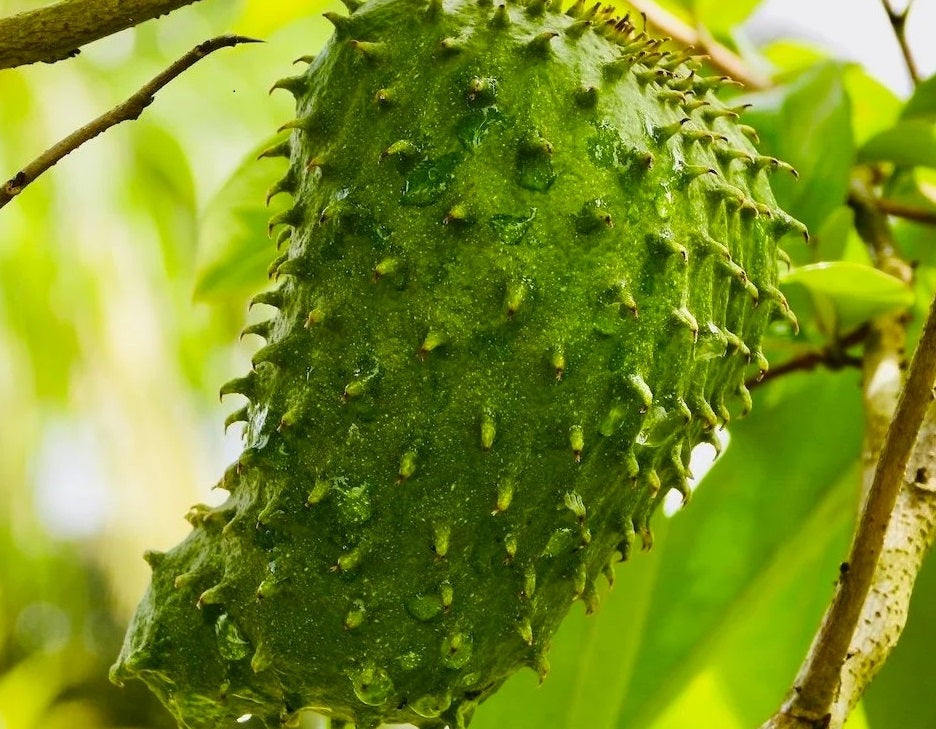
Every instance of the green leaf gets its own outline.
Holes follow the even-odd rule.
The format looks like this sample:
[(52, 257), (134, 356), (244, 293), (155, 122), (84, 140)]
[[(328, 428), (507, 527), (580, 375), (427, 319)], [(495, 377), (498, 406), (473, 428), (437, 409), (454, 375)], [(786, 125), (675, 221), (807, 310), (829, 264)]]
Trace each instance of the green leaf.
[(759, 51), (780, 73), (801, 72), (824, 61), (829, 56), (823, 49), (797, 40), (783, 38), (771, 43)]
[[(838, 477), (828, 482), (826, 489), (797, 530), (810, 538), (792, 550), (781, 549), (769, 558), (736, 606), (712, 650), (711, 662), (723, 682), (732, 704), (747, 727), (759, 726), (760, 722), (780, 705), (791, 684), (832, 595), (832, 588), (839, 566), (847, 553), (861, 480), (861, 463), (856, 457)], [(789, 620), (791, 614), (813, 617), (809, 619)], [(828, 412), (829, 417), (841, 417), (837, 412)], [(747, 680), (753, 675), (759, 677), (755, 683)], [(852, 380), (851, 374), (841, 379)]]
[(918, 85), (913, 94), (906, 104), (901, 115), (902, 119), (923, 119), (936, 122), (936, 76), (935, 74)]
[(852, 124), (856, 145), (861, 145), (872, 137), (893, 125), (901, 114), (901, 101), (891, 90), (869, 74), (859, 65), (853, 64), (848, 66), (844, 76), (845, 87), (851, 102), (852, 114)]
[(730, 33), (734, 28), (744, 22), (756, 9), (760, 5), (762, 0), (737, 0), (727, 3), (722, 0), (694, 0), (693, 9), (696, 20), (704, 26), (715, 35), (722, 35)]
[(815, 251), (819, 259), (826, 261), (845, 260), (866, 264), (871, 263), (866, 247), (857, 235), (854, 226), (854, 211), (846, 205), (842, 205), (828, 215), (820, 229), (814, 232)]
[(782, 283), (786, 286), (797, 284), (804, 286), (815, 296), (829, 300), (836, 310), (840, 325), (847, 326), (860, 323), (874, 316), (911, 306), (915, 299), (912, 289), (900, 280), (869, 265), (846, 261), (830, 261), (795, 268), (781, 276)]
[[(857, 483), (842, 482), (842, 474), (859, 458), (861, 437), (860, 404), (855, 391), (855, 377), (824, 373), (780, 382), (766, 392), (749, 419), (731, 427), (732, 441), (722, 461), (709, 473), (690, 507), (676, 517), (669, 537), (649, 617), (641, 636), (641, 669), (633, 675), (616, 727), (622, 729), (646, 726), (695, 672), (706, 666), (736, 622), (762, 608), (768, 610), (784, 585), (800, 585), (807, 592), (819, 581), (830, 584), (837, 562), (817, 572), (817, 544), (805, 544), (802, 535), (809, 533), (811, 539), (827, 539), (836, 532), (835, 483), (856, 497)], [(786, 617), (773, 623), (773, 629), (788, 636), (808, 635), (817, 625), (819, 604), (787, 612)], [(787, 688), (793, 674), (783, 671), (779, 685), (761, 687), (760, 713), (766, 717)], [(778, 659), (766, 645), (746, 644), (752, 660), (768, 666)], [(837, 519), (851, 519), (849, 511)]]
[(923, 200), (931, 206), (936, 206), (936, 170), (925, 168), (920, 168), (915, 171), (915, 180), (917, 184), (918, 190)]
[(897, 165), (908, 166), (919, 165), (936, 168), (936, 123), (923, 119), (913, 119), (900, 122), (889, 129), (875, 135), (860, 149), (858, 157), (859, 162), (890, 162)]
[[(889, 179), (881, 194), (883, 198), (914, 208), (936, 214), (936, 168), (916, 167), (897, 170)], [(926, 268), (936, 267), (936, 228), (927, 224), (900, 218), (893, 218), (891, 225), (900, 251), (905, 260), (912, 261), (918, 274)]]
[(283, 171), (282, 159), (257, 160), (258, 153), (283, 139), (279, 138), (264, 143), (248, 154), (232, 175), (208, 204), (200, 228), (194, 295), (196, 299), (234, 298), (242, 300), (250, 293), (264, 286), (267, 280), (266, 269), (275, 255), (273, 243), (264, 235), (271, 212), (264, 205), (264, 193)]
[(124, 188), (130, 204), (150, 215), (151, 222), (159, 232), (166, 271), (171, 276), (184, 277), (190, 274), (194, 259), (195, 243), (197, 234), (195, 188), (188, 158), (175, 137), (156, 123), (145, 121), (136, 126), (130, 140), (133, 156), (124, 172), (127, 180)]
[(791, 163), (800, 173), (800, 181), (784, 176), (773, 176), (772, 187), (779, 202), (785, 209), (814, 229), (818, 229), (827, 215), (840, 205), (846, 196), (854, 155), (850, 106), (843, 82), (843, 65), (830, 62), (809, 69), (787, 85), (759, 94), (752, 94), (743, 99), (755, 105), (745, 116), (746, 122), (758, 129), (762, 140), (761, 150)]

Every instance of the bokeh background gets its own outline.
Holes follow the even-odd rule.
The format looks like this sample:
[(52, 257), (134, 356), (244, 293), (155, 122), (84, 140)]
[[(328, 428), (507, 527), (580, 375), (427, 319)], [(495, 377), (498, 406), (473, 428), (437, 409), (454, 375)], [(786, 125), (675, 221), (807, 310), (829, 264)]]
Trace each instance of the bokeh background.
[[(0, 213), (0, 729), (83, 729), (174, 726), (168, 714), (138, 684), (119, 689), (106, 681), (127, 621), (149, 578), (142, 550), (168, 548), (188, 533), (184, 512), (195, 502), (218, 503), (214, 482), (240, 451), (239, 425), (223, 433), (223, 418), (238, 405), (218, 402), (218, 385), (247, 370), (256, 341), (238, 341), (249, 295), (263, 287), (272, 247), (265, 235), (264, 189), (278, 178), (278, 161), (251, 161), (279, 124), (291, 117), (291, 97), (266, 92), (296, 57), (317, 51), (332, 29), (319, 13), (336, 7), (314, 0), (208, 0), (96, 43), (67, 62), (0, 71), (0, 174), (4, 179), (50, 144), (118, 102), (199, 41), (229, 31), (262, 38), (268, 43), (217, 52), (172, 83), (138, 122), (122, 125), (72, 154)], [(857, 371), (795, 374), (755, 391), (755, 413), (732, 429), (730, 443), (685, 512), (656, 517), (656, 548), (620, 568), (616, 585), (598, 615), (586, 620), (577, 606), (554, 645), (552, 675), (541, 689), (532, 673), (517, 677), (477, 713), (479, 729), (753, 728), (777, 706), (816, 627), (847, 545), (859, 495), (860, 391)], [(843, 200), (849, 173), (864, 143), (896, 122), (911, 86), (879, 0), (672, 0), (665, 5), (700, 23), (779, 84), (757, 98), (752, 122), (761, 127), (766, 152), (785, 154), (802, 172), (800, 187), (777, 191), (794, 213), (807, 220), (819, 243), (814, 249), (791, 245), (798, 262), (841, 259), (868, 268)], [(936, 647), (936, 564), (923, 571), (905, 638), (849, 725), (850, 729), (936, 728), (932, 655)], [(787, 293), (802, 303), (803, 334), (797, 340), (781, 330), (772, 345), (774, 362), (880, 311), (923, 302), (933, 289), (936, 240), (931, 228), (904, 223), (897, 228), (902, 245), (920, 265), (916, 292), (870, 281), (871, 293), (832, 296), (831, 310), (816, 303), (822, 283), (790, 281)], [(910, 39), (925, 76), (936, 70), (936, 1), (919, 0), (910, 17)], [(911, 172), (907, 195), (936, 208), (932, 162)], [(44, 3), (0, 0), (0, 15), (32, 9)]]

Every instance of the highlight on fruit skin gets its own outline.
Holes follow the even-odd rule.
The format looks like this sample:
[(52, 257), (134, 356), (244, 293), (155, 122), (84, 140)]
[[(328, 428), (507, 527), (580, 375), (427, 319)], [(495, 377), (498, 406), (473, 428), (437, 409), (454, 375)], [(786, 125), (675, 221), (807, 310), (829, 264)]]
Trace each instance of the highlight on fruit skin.
[(712, 431), (751, 407), (744, 378), (767, 367), (759, 343), (771, 320), (796, 322), (776, 284), (781, 237), (806, 229), (776, 206), (767, 177), (786, 166), (755, 151), (752, 130), (714, 96), (723, 79), (706, 76), (691, 54), (671, 51), (607, 7), (579, 2), (565, 9), (544, 0), (494, 5), (490, 0), (348, 0), (349, 15), (325, 13), (336, 33), (303, 73), (273, 85), (296, 96), (297, 117), (282, 127), (290, 136), (260, 156), (289, 158), (289, 171), (269, 192), (294, 201), (269, 221), (280, 252), (269, 269), (276, 286), (252, 300), (270, 309), (270, 319), (245, 329), (266, 339), (249, 372), (221, 387), (221, 394), (247, 398), (227, 422), (245, 421), (245, 450), (217, 484), (231, 494), (223, 505), (190, 510), (191, 535), (167, 553), (146, 553), (154, 578), (133, 619), (113, 679), (141, 678), (159, 695), (183, 727), (213, 729), (248, 713), (274, 725), (310, 708), (360, 729), (405, 722), (428, 728), (466, 727), (479, 704), (522, 666), (546, 677), (550, 639), (574, 602), (597, 608), (597, 582), (638, 543), (650, 546), (650, 517), (670, 489), (685, 493), (689, 454), (699, 442), (718, 442)]

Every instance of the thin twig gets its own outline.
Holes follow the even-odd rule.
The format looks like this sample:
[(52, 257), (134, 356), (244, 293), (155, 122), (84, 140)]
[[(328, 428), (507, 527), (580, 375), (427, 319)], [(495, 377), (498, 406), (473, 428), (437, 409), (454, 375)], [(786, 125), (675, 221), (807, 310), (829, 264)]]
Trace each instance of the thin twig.
[[(936, 302), (935, 298), (909, 370), (907, 381), (900, 395), (894, 416), (885, 431), (879, 421), (887, 418), (887, 413), (869, 412), (869, 441), (875, 440), (874, 431), (886, 432), (847, 560), (842, 565), (836, 591), (790, 695), (780, 711), (763, 725), (762, 729), (824, 729), (830, 726), (835, 708), (837, 720), (845, 720), (837, 706), (844, 673), (849, 676), (851, 694), (860, 693), (871, 677), (857, 681), (846, 664), (859, 621), (870, 599), (889, 527), (904, 481), (908, 460), (915, 446), (925, 414), (933, 402), (936, 379)], [(895, 255), (892, 236), (885, 217), (877, 210), (872, 192), (855, 180), (848, 200), (856, 212), (856, 227), (875, 252), (878, 267), (891, 271), (900, 270), (901, 279), (909, 276), (907, 266)], [(879, 360), (899, 379), (899, 364), (892, 361), (902, 356), (904, 328), (897, 319), (877, 324), (866, 355), (866, 367), (878, 374), (881, 368), (873, 364)], [(873, 391), (882, 387), (879, 383), (865, 381), (866, 408), (872, 400), (888, 400), (887, 385), (881, 399)], [(871, 441), (869, 450), (877, 451), (877, 444)], [(898, 348), (888, 338), (900, 342)]]
[(37, 62), (53, 63), (77, 55), (81, 46), (168, 13), (199, 0), (63, 0), (56, 4), (0, 19), (0, 69), (11, 68)]
[(154, 100), (155, 94), (170, 82), (207, 55), (221, 48), (260, 41), (242, 36), (226, 35), (211, 39), (200, 44), (176, 61), (121, 104), (77, 130), (47, 150), (6, 182), (0, 189), (0, 209), (20, 193), (38, 177), (78, 147), (119, 123), (137, 119)]
[(848, 354), (846, 350), (863, 342), (868, 336), (869, 328), (865, 324), (851, 332), (832, 341), (822, 348), (810, 350), (793, 357), (779, 365), (772, 367), (761, 377), (752, 377), (745, 383), (749, 390), (763, 385), (771, 381), (797, 371), (810, 371), (820, 366), (833, 370), (841, 369), (847, 367), (856, 367), (861, 365), (861, 359)]
[(881, 198), (876, 201), (877, 208), (882, 212), (888, 215), (930, 225), (936, 225), (936, 211), (905, 204), (898, 201), (885, 198)]
[(904, 10), (899, 12), (894, 9), (890, 0), (881, 0), (901, 50), (909, 75), (914, 86), (918, 85), (921, 79), (920, 75), (906, 36), (906, 22), (913, 0), (908, 0)]
[(627, 0), (627, 3), (646, 18), (648, 24), (664, 35), (670, 38), (679, 45), (698, 48), (709, 56), (708, 63), (717, 70), (734, 80), (743, 84), (751, 90), (758, 90), (768, 88), (772, 85), (769, 79), (753, 70), (736, 54), (716, 41), (708, 34), (691, 27), (651, 0)]

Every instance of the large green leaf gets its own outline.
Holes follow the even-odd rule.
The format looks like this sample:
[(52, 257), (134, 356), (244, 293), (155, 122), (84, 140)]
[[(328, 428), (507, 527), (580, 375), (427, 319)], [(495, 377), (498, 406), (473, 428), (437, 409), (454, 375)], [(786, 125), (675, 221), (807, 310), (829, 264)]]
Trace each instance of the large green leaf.
[(819, 64), (828, 58), (828, 53), (819, 47), (796, 40), (781, 38), (760, 49), (761, 55), (775, 68), (777, 73), (784, 74), (800, 73), (812, 66)]
[(890, 128), (873, 136), (860, 150), (858, 156), (859, 162), (888, 162), (903, 166), (914, 166), (919, 165), (936, 168), (936, 122), (924, 119), (913, 119), (902, 121)]
[[(797, 549), (780, 548), (772, 554), (729, 618), (713, 650), (711, 660), (737, 713), (748, 727), (757, 726), (779, 706), (801, 663), (832, 594), (838, 567), (846, 555), (852, 529), (861, 474), (861, 465), (857, 458), (827, 488), (804, 521), (797, 526)], [(831, 417), (838, 417), (838, 413), (827, 413)]]
[(827, 261), (844, 260), (862, 264), (871, 264), (871, 259), (866, 246), (857, 234), (854, 225), (854, 211), (848, 205), (842, 205), (828, 215), (823, 224), (818, 230), (812, 233), (816, 243), (812, 247), (819, 261)]
[(737, 0), (727, 3), (722, 0), (694, 0), (693, 7), (695, 19), (715, 35), (723, 36), (727, 34), (747, 19), (756, 9), (763, 0)]
[[(755, 694), (744, 713), (769, 713), (792, 677), (790, 656), (805, 651), (802, 641), (815, 627), (839, 557), (833, 547), (840, 544), (851, 516), (856, 485), (841, 477), (856, 461), (860, 449), (861, 421), (855, 377), (825, 373), (779, 381), (763, 392), (751, 417), (731, 426), (732, 444), (707, 477), (690, 506), (671, 520), (656, 519), (657, 543), (650, 555), (639, 555), (618, 570), (618, 583), (597, 616), (586, 619), (575, 610), (555, 640), (548, 688), (537, 693), (532, 675), (516, 676), (477, 713), (476, 725), (481, 728), (541, 729), (544, 725), (556, 729), (627, 729), (653, 726), (653, 721), (720, 652), (732, 634), (731, 651), (744, 644), (729, 629), (739, 621), (764, 621), (779, 637), (770, 645), (747, 644), (748, 661), (779, 664), (774, 681)], [(775, 614), (775, 597), (781, 604), (802, 603), (807, 609)], [(715, 726), (700, 710), (693, 717), (693, 726)]]
[(921, 118), (936, 122), (936, 75), (933, 75), (918, 85), (913, 94), (906, 104), (901, 115), (903, 119), (910, 119)]
[[(860, 409), (853, 376), (834, 376), (823, 373), (779, 383), (756, 407), (757, 416), (732, 428), (732, 441), (724, 460), (713, 469), (695, 501), (674, 523), (671, 537), (667, 540), (659, 579), (641, 642), (642, 665), (629, 686), (617, 728), (644, 727), (691, 675), (709, 662), (728, 630), (743, 616), (764, 620), (783, 585), (796, 585), (802, 596), (813, 594), (831, 581), (836, 564), (817, 570), (815, 545), (807, 541), (828, 539), (833, 532), (835, 508), (828, 502), (836, 484), (850, 494), (857, 494), (857, 484), (842, 483), (841, 475), (855, 462), (860, 451)], [(775, 631), (792, 637), (814, 629), (819, 613), (805, 610), (791, 613), (772, 625)], [(784, 671), (778, 687), (763, 686), (768, 698), (759, 709), (767, 715), (786, 689), (790, 678)], [(754, 662), (769, 665), (780, 658), (768, 652), (770, 644), (749, 643), (746, 648)], [(765, 569), (780, 573), (783, 579), (771, 576)], [(839, 517), (848, 519), (851, 511), (839, 512)]]
[(783, 275), (782, 280), (785, 286), (798, 284), (807, 288), (814, 296), (826, 299), (835, 309), (839, 323), (846, 327), (860, 323), (874, 316), (908, 307), (913, 304), (915, 298), (912, 289), (900, 280), (869, 265), (847, 261), (829, 261), (795, 268)]
[(753, 103), (753, 107), (745, 116), (746, 120), (759, 131), (762, 140), (761, 149), (792, 164), (800, 173), (799, 181), (783, 176), (774, 176), (772, 187), (781, 205), (812, 228), (818, 229), (827, 215), (840, 205), (846, 196), (854, 153), (850, 105), (843, 81), (844, 68), (841, 64), (829, 62), (810, 68), (787, 85), (759, 94), (750, 95), (743, 100)]
[(159, 231), (166, 276), (184, 278), (190, 276), (194, 260), (197, 220), (194, 183), (188, 159), (175, 137), (161, 126), (144, 118), (135, 128), (130, 140), (132, 159), (123, 171), (127, 178), (125, 189), (129, 204), (148, 215), (149, 221)]
[(892, 91), (857, 64), (848, 66), (844, 76), (845, 87), (851, 102), (852, 112), (852, 125), (856, 144), (861, 145), (876, 134), (883, 131), (895, 123), (901, 113), (901, 101)]

